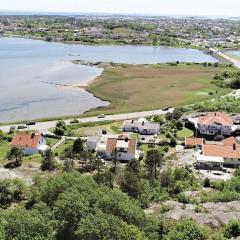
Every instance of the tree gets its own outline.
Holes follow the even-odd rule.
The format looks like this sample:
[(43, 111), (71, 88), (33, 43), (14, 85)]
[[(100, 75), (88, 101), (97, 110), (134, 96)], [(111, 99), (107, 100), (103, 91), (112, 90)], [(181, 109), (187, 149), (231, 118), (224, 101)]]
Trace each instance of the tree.
[(12, 160), (14, 160), (15, 165), (17, 166), (21, 166), (23, 157), (23, 153), (22, 150), (16, 147), (12, 147), (10, 151), (7, 154), (7, 159), (11, 161)]
[(11, 204), (12, 203), (17, 202), (23, 199), (23, 195), (25, 191), (25, 187), (24, 183), (20, 180), (19, 179), (16, 179), (12, 180), (4, 180), (0, 181), (0, 207), (4, 208), (10, 206)]
[(24, 240), (55, 240), (55, 233), (54, 229), (56, 226), (54, 221), (35, 210), (27, 210), (22, 207), (17, 207), (19, 208), (14, 208), (7, 211), (0, 215), (0, 226), (4, 229), (5, 239)]
[(111, 170), (107, 170), (102, 173), (100, 173), (94, 176), (95, 181), (99, 184), (102, 184), (110, 188), (113, 188), (114, 175), (112, 171)]
[(121, 221), (116, 217), (112, 215), (106, 214), (100, 211), (98, 211), (95, 215), (91, 214), (87, 216), (80, 221), (79, 226), (76, 232), (76, 239), (79, 240), (100, 239), (105, 240), (111, 239), (118, 240), (124, 240), (135, 239), (142, 240), (146, 239), (143, 232), (140, 231), (137, 227), (133, 225), (129, 225)]
[(81, 153), (84, 149), (83, 142), (81, 138), (79, 138), (75, 140), (73, 144), (73, 153), (77, 154)]
[(139, 176), (135, 173), (127, 170), (125, 170), (123, 178), (121, 181), (120, 186), (121, 184), (121, 190), (124, 192), (128, 193), (128, 195), (137, 199), (138, 199), (141, 193), (141, 189), (140, 180)]
[(41, 167), (42, 170), (45, 171), (47, 170), (50, 171), (54, 170), (56, 168), (56, 164), (54, 159), (54, 155), (51, 149), (48, 149), (44, 154)]
[(175, 147), (177, 144), (177, 142), (175, 138), (173, 136), (172, 138), (171, 136), (170, 143), (169, 142), (170, 146)]
[(59, 239), (74, 239), (74, 232), (76, 229), (80, 219), (84, 217), (89, 214), (90, 214), (90, 210), (91, 208), (89, 205), (88, 198), (83, 194), (75, 190), (71, 191), (67, 191), (59, 196), (59, 197), (54, 206), (54, 215), (55, 217), (58, 221), (60, 225), (59, 230), (57, 234)]
[(55, 132), (56, 135), (63, 136), (67, 128), (66, 123), (63, 121), (58, 121), (56, 125)]
[(126, 170), (130, 172), (134, 173), (138, 175), (139, 174), (141, 169), (139, 160), (133, 159), (131, 160), (127, 163)]
[(145, 163), (148, 174), (148, 176), (152, 179), (156, 179), (158, 175), (158, 169), (160, 169), (162, 164), (163, 158), (162, 160), (162, 155), (160, 151), (156, 149), (150, 149), (152, 150), (148, 150), (147, 153)]
[(68, 173), (72, 172), (74, 167), (74, 161), (71, 159), (65, 159), (64, 164), (64, 171)]
[(176, 122), (176, 127), (178, 130), (182, 130), (183, 126), (183, 122), (179, 120)]
[(138, 199), (141, 193), (140, 176), (140, 163), (138, 160), (134, 159), (133, 159), (129, 161), (124, 172), (123, 177), (120, 184), (121, 185), (121, 189), (122, 191), (128, 193), (130, 197), (131, 196)]
[(179, 120), (181, 117), (183, 113), (182, 112), (180, 109), (176, 108), (176, 110), (175, 108), (172, 114), (172, 118), (175, 120)]
[(170, 230), (168, 234), (165, 236), (164, 240), (206, 240), (208, 236), (207, 235), (207, 231), (200, 225), (191, 220), (181, 220), (175, 224)]

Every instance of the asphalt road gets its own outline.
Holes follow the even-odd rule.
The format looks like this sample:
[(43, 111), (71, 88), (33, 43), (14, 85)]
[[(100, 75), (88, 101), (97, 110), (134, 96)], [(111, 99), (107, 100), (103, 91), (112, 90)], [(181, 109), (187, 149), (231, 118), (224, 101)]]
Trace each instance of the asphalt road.
[[(92, 122), (97, 122), (111, 120), (109, 121), (116, 120), (120, 120), (135, 119), (143, 117), (147, 117), (157, 115), (163, 115), (167, 113), (168, 112), (173, 112), (174, 108), (171, 108), (167, 111), (163, 111), (162, 109), (158, 110), (155, 110), (140, 112), (129, 113), (112, 115), (106, 115), (105, 118), (92, 117), (82, 118), (78, 118), (79, 122), (83, 123)], [(48, 129), (53, 128), (56, 126), (57, 120), (56, 121), (38, 122), (34, 126), (30, 126), (29, 125), (27, 129), (24, 130), (34, 130), (39, 132), (45, 134), (49, 133)], [(8, 125), (6, 126), (1, 126), (0, 128), (3, 132), (7, 132), (9, 131), (11, 126), (15, 126), (13, 125)], [(69, 120), (65, 120), (66, 124), (69, 125), (72, 119), (67, 119)]]

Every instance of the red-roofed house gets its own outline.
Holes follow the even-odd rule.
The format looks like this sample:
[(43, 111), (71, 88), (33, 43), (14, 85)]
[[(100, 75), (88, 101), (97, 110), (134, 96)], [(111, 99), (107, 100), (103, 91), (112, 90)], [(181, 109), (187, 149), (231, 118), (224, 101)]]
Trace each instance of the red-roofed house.
[(195, 118), (189, 118), (188, 120), (193, 123), (196, 129), (199, 130), (200, 134), (205, 135), (210, 135), (214, 136), (217, 135), (221, 135), (230, 136), (237, 128), (233, 124), (232, 118), (227, 114), (223, 112), (211, 112), (206, 115), (207, 116), (202, 116)]
[(20, 133), (16, 133), (11, 143), (11, 146), (14, 147), (20, 148), (23, 152), (24, 155), (31, 155), (43, 152), (47, 150), (48, 148), (47, 143), (46, 145), (46, 140), (42, 134), (36, 133), (28, 133), (18, 132)]
[(200, 138), (190, 137), (189, 138), (185, 138), (185, 146), (188, 147), (197, 147), (202, 145), (204, 140), (202, 139), (204, 138)]
[(201, 149), (198, 150), (196, 154), (197, 161), (198, 165), (202, 166), (221, 167), (224, 165), (233, 167), (237, 167), (240, 166), (240, 144), (237, 143), (234, 137), (230, 137), (220, 142), (207, 142), (202, 144)]

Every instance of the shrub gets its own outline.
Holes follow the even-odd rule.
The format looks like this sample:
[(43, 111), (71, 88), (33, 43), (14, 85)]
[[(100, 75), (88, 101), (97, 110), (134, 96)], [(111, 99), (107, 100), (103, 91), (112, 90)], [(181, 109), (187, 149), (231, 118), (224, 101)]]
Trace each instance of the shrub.
[(207, 238), (207, 230), (205, 229), (200, 225), (191, 220), (181, 220), (175, 224), (165, 237), (164, 240), (206, 240)]
[(205, 178), (203, 184), (204, 187), (209, 188), (211, 184), (210, 179), (209, 178)]
[(235, 238), (239, 236), (240, 236), (240, 222), (236, 220), (231, 220), (227, 225), (225, 228), (224, 233), (225, 236), (229, 238), (235, 237), (233, 238)]

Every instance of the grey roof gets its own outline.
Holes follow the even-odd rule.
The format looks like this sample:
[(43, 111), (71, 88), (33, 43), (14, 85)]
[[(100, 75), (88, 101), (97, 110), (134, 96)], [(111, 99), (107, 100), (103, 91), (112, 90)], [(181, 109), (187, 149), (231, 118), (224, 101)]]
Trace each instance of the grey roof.
[(140, 129), (150, 129), (148, 130), (152, 129), (158, 131), (160, 130), (160, 124), (152, 122), (143, 122), (128, 120), (126, 120), (123, 127), (126, 128), (130, 128), (134, 127)]

